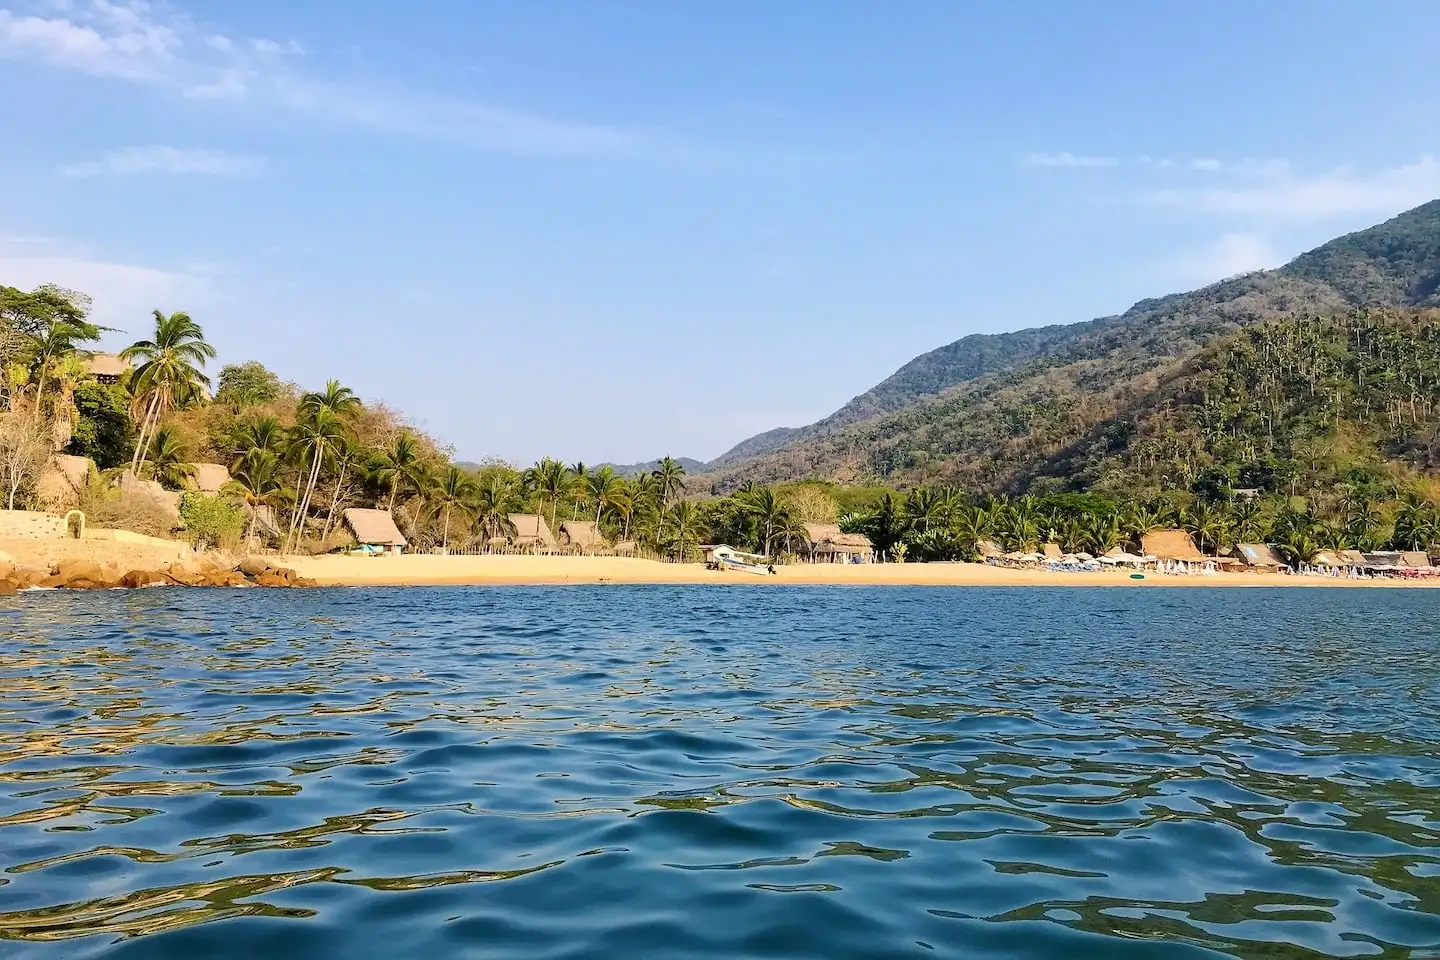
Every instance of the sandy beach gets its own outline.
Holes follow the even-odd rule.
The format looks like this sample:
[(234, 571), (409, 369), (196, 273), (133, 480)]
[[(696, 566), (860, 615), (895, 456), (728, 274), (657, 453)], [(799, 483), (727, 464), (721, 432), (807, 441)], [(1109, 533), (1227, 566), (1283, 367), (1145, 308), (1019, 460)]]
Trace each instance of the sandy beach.
[(386, 557), (325, 556), (283, 558), (284, 564), (324, 585), (470, 585), (617, 584), (715, 584), (744, 586), (822, 585), (1035, 586), (1192, 587), (1313, 587), (1354, 586), (1385, 588), (1438, 587), (1440, 581), (1350, 580), (1248, 573), (1183, 576), (1148, 574), (1139, 581), (1122, 572), (1072, 573), (1002, 568), (972, 563), (842, 565), (804, 564), (778, 567), (774, 576), (707, 570), (703, 564), (675, 564), (632, 558), (576, 556), (446, 556), (406, 555)]

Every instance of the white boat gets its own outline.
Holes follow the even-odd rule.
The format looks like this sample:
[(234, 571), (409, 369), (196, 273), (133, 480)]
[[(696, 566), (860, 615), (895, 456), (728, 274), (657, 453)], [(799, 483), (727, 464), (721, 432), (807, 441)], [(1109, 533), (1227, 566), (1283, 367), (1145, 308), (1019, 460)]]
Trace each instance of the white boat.
[(733, 570), (760, 575), (768, 575), (771, 571), (769, 560), (766, 556), (744, 553), (723, 545), (714, 548), (711, 555), (722, 570)]

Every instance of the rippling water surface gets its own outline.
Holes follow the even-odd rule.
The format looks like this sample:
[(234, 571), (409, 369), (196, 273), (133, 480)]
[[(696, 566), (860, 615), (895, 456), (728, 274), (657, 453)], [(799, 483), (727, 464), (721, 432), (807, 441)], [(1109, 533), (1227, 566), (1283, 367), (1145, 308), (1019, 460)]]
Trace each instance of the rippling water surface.
[(163, 591), (28, 594), (0, 608), (0, 957), (724, 957), (1175, 957), (1440, 956), (1440, 593), (1424, 591), (1015, 590), (575, 587), (308, 591)]

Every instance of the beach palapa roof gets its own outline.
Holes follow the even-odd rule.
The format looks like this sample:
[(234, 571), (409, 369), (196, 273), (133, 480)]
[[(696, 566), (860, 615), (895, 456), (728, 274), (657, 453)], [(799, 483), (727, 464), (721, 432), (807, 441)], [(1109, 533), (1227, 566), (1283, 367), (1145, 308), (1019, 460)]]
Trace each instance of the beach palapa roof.
[(1165, 560), (1192, 562), (1208, 559), (1199, 551), (1188, 531), (1176, 529), (1157, 529), (1144, 534), (1142, 538), (1142, 549), (1144, 553)]
[(396, 525), (390, 511), (377, 509), (355, 508), (347, 508), (343, 514), (345, 522), (350, 528), (359, 543), (365, 545), (396, 546), (405, 546), (407, 541)]
[(194, 472), (192, 478), (198, 490), (205, 493), (218, 493), (221, 489), (231, 478), (228, 470), (223, 464), (213, 463), (193, 463), (192, 467)]
[(1422, 568), (1430, 567), (1430, 559), (1428, 553), (1424, 551), (1405, 551), (1401, 553), (1405, 567)]
[(546, 547), (556, 547), (557, 542), (544, 518), (536, 514), (510, 514), (508, 518), (515, 532), (510, 539), (516, 544), (527, 545), (537, 543)]
[(816, 552), (869, 552), (873, 550), (873, 544), (866, 535), (858, 533), (843, 533), (838, 524), (816, 523), (806, 523), (804, 526), (807, 538)]
[(1346, 562), (1334, 551), (1320, 551), (1314, 556), (1313, 561), (1316, 565), (1325, 566), (1345, 566)]
[(983, 539), (976, 542), (976, 550), (981, 556), (986, 558), (1003, 556), (1003, 552), (993, 540), (985, 540)]
[(1278, 567), (1289, 566), (1276, 553), (1272, 547), (1264, 544), (1250, 544), (1242, 543), (1236, 545), (1236, 549), (1245, 563), (1252, 567)]
[(560, 522), (560, 533), (567, 545), (585, 549), (603, 548), (608, 546), (608, 542), (594, 521), (571, 520)]
[(1366, 556), (1360, 551), (1351, 549), (1339, 551), (1338, 557), (1344, 564), (1352, 566), (1365, 566), (1368, 562)]

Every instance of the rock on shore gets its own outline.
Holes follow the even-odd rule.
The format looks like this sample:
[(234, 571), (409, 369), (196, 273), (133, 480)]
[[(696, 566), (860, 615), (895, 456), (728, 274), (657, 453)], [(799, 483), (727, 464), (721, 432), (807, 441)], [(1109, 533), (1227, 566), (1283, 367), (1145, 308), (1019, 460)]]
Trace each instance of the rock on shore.
[(45, 570), (15, 564), (7, 559), (0, 559), (0, 594), (8, 594), (34, 587), (85, 589), (137, 588), (154, 586), (237, 587), (259, 586), (272, 588), (315, 587), (315, 581), (299, 576), (294, 570), (276, 565), (261, 557), (248, 557), (236, 563), (211, 556), (154, 568), (123, 570), (111, 564), (102, 564), (82, 559), (61, 560)]

